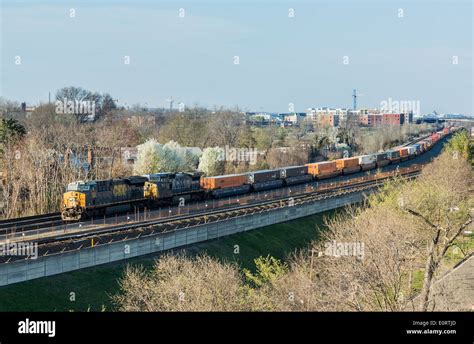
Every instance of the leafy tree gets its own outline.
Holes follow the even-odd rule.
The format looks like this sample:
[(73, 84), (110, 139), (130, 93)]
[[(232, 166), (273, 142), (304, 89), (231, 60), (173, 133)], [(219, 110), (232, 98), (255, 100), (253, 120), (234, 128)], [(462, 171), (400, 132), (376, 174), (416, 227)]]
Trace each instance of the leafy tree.
[(254, 148), (256, 144), (256, 140), (254, 136), (254, 131), (252, 127), (248, 126), (248, 127), (243, 130), (242, 130), (241, 134), (239, 138), (239, 143), (240, 147), (250, 148)]
[(462, 129), (462, 130), (454, 135), (449, 141), (446, 147), (446, 150), (454, 155), (458, 155), (464, 159), (474, 164), (474, 141), (469, 138), (469, 133), (466, 129)]
[(269, 255), (266, 257), (261, 256), (255, 259), (254, 260), (256, 267), (256, 274), (252, 273), (249, 269), (244, 269), (244, 273), (246, 278), (248, 282), (257, 287), (260, 287), (268, 283), (273, 283), (277, 279), (281, 277), (288, 272), (288, 265), (273, 257)]
[(0, 123), (0, 143), (7, 144), (8, 142), (21, 140), (26, 134), (26, 128), (20, 123), (16, 120), (11, 118), (9, 119), (2, 119)]
[(284, 128), (280, 127), (277, 130), (276, 135), (277, 141), (277, 145), (281, 147), (284, 146), (285, 146), (286, 140), (286, 139), (288, 136), (288, 130)]

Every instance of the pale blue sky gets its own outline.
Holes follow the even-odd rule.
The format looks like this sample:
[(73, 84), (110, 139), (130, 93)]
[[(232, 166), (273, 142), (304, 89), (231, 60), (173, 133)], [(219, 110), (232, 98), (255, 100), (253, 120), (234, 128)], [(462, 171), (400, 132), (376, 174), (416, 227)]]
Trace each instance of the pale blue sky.
[[(382, 100), (420, 100), (422, 114), (436, 110), (440, 112), (473, 114), (473, 10), (471, 0), (353, 1), (199, 1), (19, 1), (3, 0), (1, 19), (1, 97), (33, 104), (47, 100), (48, 94), (64, 86), (74, 85), (101, 92), (109, 92), (123, 104), (145, 103), (149, 106), (167, 106), (166, 99), (171, 96), (187, 105), (197, 104), (208, 107), (216, 105), (231, 106), (237, 105), (247, 110), (288, 111), (288, 103), (294, 103), (296, 112), (315, 106), (350, 107), (352, 89), (357, 88), (364, 95), (359, 98), (359, 106), (379, 107)], [(295, 18), (288, 18), (288, 8), (295, 8)], [(69, 18), (69, 8), (75, 8), (76, 18)], [(185, 8), (185, 18), (179, 18), (178, 8)], [(240, 65), (234, 65), (233, 56), (240, 56)], [(130, 66), (123, 63), (125, 55), (130, 56)], [(398, 18), (398, 8), (403, 8), (404, 18)], [(21, 65), (15, 65), (15, 56), (21, 56)], [(343, 65), (343, 56), (349, 56), (349, 65)], [(453, 56), (458, 56), (459, 64), (453, 65)]]

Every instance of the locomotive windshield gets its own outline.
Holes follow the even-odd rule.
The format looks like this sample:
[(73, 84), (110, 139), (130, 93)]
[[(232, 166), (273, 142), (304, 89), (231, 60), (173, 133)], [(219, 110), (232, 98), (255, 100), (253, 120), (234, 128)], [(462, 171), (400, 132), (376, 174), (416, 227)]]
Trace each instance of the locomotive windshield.
[(69, 183), (67, 187), (67, 191), (88, 191), (90, 188), (90, 186), (80, 182), (77, 182), (73, 183)]

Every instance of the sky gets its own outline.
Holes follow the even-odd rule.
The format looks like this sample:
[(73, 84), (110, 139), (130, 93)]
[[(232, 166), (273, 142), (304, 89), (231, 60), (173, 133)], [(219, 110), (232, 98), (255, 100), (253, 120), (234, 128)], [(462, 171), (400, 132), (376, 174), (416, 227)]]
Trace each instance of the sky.
[(121, 105), (130, 106), (138, 103), (150, 107), (168, 107), (167, 99), (171, 98), (188, 106), (237, 106), (243, 110), (276, 112), (303, 111), (310, 107), (352, 107), (352, 89), (358, 89), (358, 107), (379, 107), (382, 101), (419, 101), (421, 113), (454, 113), (473, 114), (473, 6), (471, 0), (425, 0), (397, 1), (393, 0), (277, 1), (254, 0), (210, 1), (106, 1), (43, 1), (1, 0), (1, 26), (0, 97), (33, 105), (48, 101), (48, 94), (66, 86), (78, 86), (101, 93), (110, 93)]

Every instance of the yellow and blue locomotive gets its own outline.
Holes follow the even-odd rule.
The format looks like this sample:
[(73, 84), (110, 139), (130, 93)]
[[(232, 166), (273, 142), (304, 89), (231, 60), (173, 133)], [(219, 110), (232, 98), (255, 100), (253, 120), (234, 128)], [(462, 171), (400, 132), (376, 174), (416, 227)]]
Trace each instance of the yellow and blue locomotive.
[(85, 218), (131, 211), (135, 207), (152, 207), (164, 205), (176, 204), (181, 200), (188, 201), (202, 199), (204, 194), (200, 187), (200, 180), (201, 174), (195, 173), (159, 173), (142, 176), (133, 176), (125, 178), (89, 181), (85, 182), (81, 181), (68, 184), (66, 191), (63, 195), (62, 208), (61, 214), (64, 221), (77, 221)]

